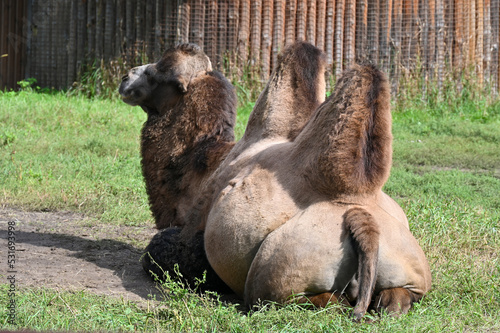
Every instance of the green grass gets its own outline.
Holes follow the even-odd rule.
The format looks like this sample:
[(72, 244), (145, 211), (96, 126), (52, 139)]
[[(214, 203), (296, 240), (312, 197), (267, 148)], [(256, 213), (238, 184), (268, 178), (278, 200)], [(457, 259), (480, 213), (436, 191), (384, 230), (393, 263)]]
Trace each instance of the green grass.
[[(18, 295), (18, 327), (40, 330), (173, 331), (225, 331), (240, 332), (255, 331), (340, 332), (417, 332), (500, 331), (500, 105), (478, 100), (462, 99), (453, 104), (443, 102), (432, 105), (420, 102), (409, 103), (393, 112), (394, 155), (393, 170), (384, 190), (399, 202), (409, 217), (411, 229), (428, 257), (433, 275), (433, 288), (409, 314), (398, 319), (383, 317), (370, 324), (355, 324), (335, 307), (318, 310), (306, 310), (303, 306), (293, 305), (283, 307), (268, 305), (265, 309), (248, 314), (241, 312), (236, 304), (223, 303), (213, 294), (197, 295), (172, 280), (165, 287), (165, 301), (143, 308), (131, 303), (81, 292), (74, 293), (44, 289), (21, 289)], [(32, 210), (70, 210), (86, 213), (105, 224), (152, 225), (140, 169), (139, 146), (140, 129), (145, 118), (143, 111), (115, 101), (69, 97), (62, 93), (46, 94), (22, 92), (0, 94), (0, 200), (2, 204)], [(240, 139), (253, 104), (248, 103), (239, 108), (236, 136)], [(9, 328), (4, 313), (0, 310), (0, 327)], [(0, 291), (0, 304), (7, 302), (5, 284)]]

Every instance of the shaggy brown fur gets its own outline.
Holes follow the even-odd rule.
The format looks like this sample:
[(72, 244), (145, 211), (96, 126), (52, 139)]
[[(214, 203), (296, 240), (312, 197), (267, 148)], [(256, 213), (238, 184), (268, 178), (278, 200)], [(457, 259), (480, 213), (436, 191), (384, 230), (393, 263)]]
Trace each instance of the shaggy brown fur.
[[(301, 162), (305, 158), (304, 153), (308, 151), (305, 172), (305, 176), (315, 189), (333, 198), (343, 195), (372, 194), (381, 189), (389, 175), (392, 158), (392, 145), (390, 99), (390, 87), (384, 74), (371, 65), (355, 65), (350, 69), (345, 71), (337, 83), (333, 95), (322, 105), (297, 139), (295, 155)], [(310, 146), (314, 142), (314, 149)]]
[(142, 130), (141, 142), (142, 168), (152, 212), (158, 229), (174, 226), (183, 226), (185, 222), (185, 215), (190, 209), (202, 183), (218, 166), (233, 146), (236, 102), (235, 90), (228, 80), (219, 73), (211, 71), (211, 64), (200, 48), (192, 44), (185, 44), (169, 49), (158, 63), (149, 65), (143, 71), (144, 80), (140, 82), (140, 77), (128, 86), (126, 76), (119, 91), (127, 102), (135, 95), (139, 95), (129, 104), (139, 104), (147, 113), (148, 117)]
[(212, 67), (208, 58), (197, 45), (183, 44), (166, 51), (159, 62), (134, 68), (123, 79), (120, 90), (123, 100), (129, 104), (141, 106), (147, 112), (147, 120), (143, 126), (141, 138), (142, 169), (151, 208), (158, 229), (165, 229), (153, 238), (145, 251), (142, 261), (144, 270), (163, 280), (163, 273), (167, 272), (175, 276), (176, 265), (187, 282), (193, 286), (196, 278), (201, 278), (204, 271), (207, 271), (207, 282), (204, 287), (224, 291), (224, 284), (213, 271), (208, 263), (204, 252), (203, 233), (192, 232), (186, 239), (181, 239), (179, 235), (186, 222), (186, 214), (191, 211), (197, 195), (206, 180), (219, 165), (234, 145), (234, 131), (236, 107), (236, 95), (233, 86), (219, 73), (211, 71)]
[(251, 115), (245, 132), (244, 141), (253, 141), (261, 139), (278, 139), (293, 140), (298, 134), (320, 104), (324, 101), (325, 91), (325, 70), (326, 62), (325, 55), (317, 48), (305, 42), (297, 42), (286, 49), (279, 55), (277, 64), (266, 86), (258, 99)]

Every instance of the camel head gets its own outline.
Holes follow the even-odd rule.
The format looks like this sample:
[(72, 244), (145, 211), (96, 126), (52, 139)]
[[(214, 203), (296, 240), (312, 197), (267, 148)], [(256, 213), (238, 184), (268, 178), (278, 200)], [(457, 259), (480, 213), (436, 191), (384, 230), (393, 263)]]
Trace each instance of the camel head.
[(200, 75), (212, 70), (211, 63), (209, 59), (197, 45), (191, 44), (182, 44), (167, 50), (158, 62), (144, 65), (133, 68), (123, 77), (119, 90), (122, 100), (126, 103), (133, 106), (140, 106), (150, 115), (161, 115), (167, 110), (171, 109), (187, 91), (190, 83), (194, 78)]

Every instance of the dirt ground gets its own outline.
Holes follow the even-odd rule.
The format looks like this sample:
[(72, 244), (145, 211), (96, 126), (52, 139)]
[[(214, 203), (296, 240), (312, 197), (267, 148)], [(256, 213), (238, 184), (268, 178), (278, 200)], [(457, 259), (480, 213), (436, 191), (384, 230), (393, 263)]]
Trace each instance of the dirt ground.
[(15, 221), (16, 261), (15, 266), (17, 287), (46, 287), (62, 290), (86, 291), (102, 295), (110, 295), (127, 300), (140, 302), (151, 299), (150, 295), (160, 296), (154, 284), (143, 270), (140, 261), (142, 251), (156, 231), (153, 226), (141, 227), (134, 227), (107, 225), (99, 225), (96, 221), (79, 214), (64, 212), (26, 212), (16, 209), (0, 207), (0, 276), (7, 273), (7, 233), (9, 221)]

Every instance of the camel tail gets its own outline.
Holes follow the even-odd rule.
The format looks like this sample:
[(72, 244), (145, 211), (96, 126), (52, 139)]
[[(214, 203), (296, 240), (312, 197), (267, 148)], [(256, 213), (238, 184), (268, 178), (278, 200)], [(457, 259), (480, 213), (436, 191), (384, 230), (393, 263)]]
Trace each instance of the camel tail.
[(344, 220), (346, 229), (349, 233), (353, 241), (358, 257), (358, 270), (357, 274), (358, 284), (358, 295), (356, 305), (353, 311), (354, 320), (359, 321), (366, 312), (372, 298), (377, 276), (377, 267), (379, 247), (379, 229), (372, 215), (362, 208), (350, 208), (344, 215)]
[(322, 104), (296, 140), (297, 145), (296, 149), (297, 157), (303, 160), (309, 153), (309, 166), (305, 173), (317, 189), (322, 192), (333, 196), (340, 193), (350, 195), (373, 193), (382, 188), (389, 175), (392, 159), (392, 145), (390, 99), (390, 87), (386, 75), (371, 64), (365, 65), (356, 64), (344, 72), (337, 82), (332, 95)]

